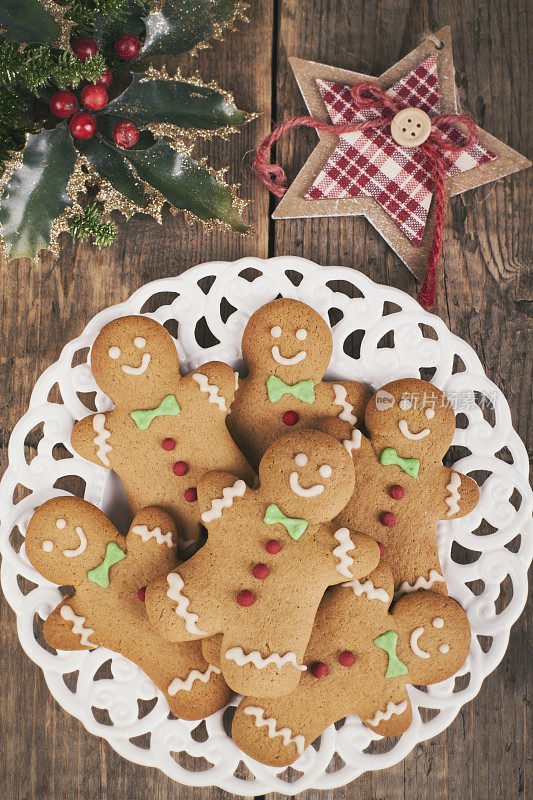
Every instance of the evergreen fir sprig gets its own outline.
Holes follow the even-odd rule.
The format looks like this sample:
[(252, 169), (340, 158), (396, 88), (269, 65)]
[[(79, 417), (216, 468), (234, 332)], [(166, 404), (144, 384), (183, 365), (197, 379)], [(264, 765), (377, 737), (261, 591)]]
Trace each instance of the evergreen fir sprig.
[(111, 244), (116, 240), (118, 233), (117, 227), (112, 221), (102, 222), (102, 216), (96, 204), (93, 203), (84, 208), (84, 214), (74, 214), (68, 221), (69, 229), (74, 239), (82, 241), (91, 236), (93, 237), (93, 244), (97, 245), (100, 249)]
[(69, 85), (75, 87), (83, 80), (94, 81), (106, 68), (105, 58), (100, 52), (82, 62), (70, 51), (58, 52), (45, 45), (29, 44), (22, 49), (15, 43), (9, 42), (0, 36), (0, 84), (26, 90), (33, 94), (51, 82), (61, 89)]
[(66, 15), (68, 19), (74, 21), (76, 35), (93, 35), (95, 23), (98, 17), (105, 20), (107, 26), (125, 21), (132, 10), (132, 6), (136, 6), (144, 15), (156, 5), (156, 0), (71, 0)]

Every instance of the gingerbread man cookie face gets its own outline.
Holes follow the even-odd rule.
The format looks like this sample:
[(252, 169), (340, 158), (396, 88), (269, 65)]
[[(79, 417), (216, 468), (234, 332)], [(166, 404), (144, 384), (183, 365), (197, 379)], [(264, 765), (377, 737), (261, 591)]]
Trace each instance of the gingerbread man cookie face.
[(392, 568), (397, 595), (423, 588), (445, 593), (446, 587), (437, 551), (437, 524), (439, 520), (451, 520), (464, 516), (474, 508), (480, 495), (477, 484), (469, 477), (444, 467), (441, 460), (452, 440), (454, 429), (454, 413), (444, 394), (429, 383), (414, 379), (406, 379), (390, 383), (378, 390), (367, 405), (365, 420), (370, 439), (340, 420), (327, 420), (322, 428), (338, 438), (350, 454), (356, 466), (354, 493), (334, 522), (370, 535), (381, 544), (383, 560)]
[(218, 362), (203, 364), (186, 377), (180, 377), (178, 356), (172, 336), (158, 323), (143, 316), (118, 318), (105, 326), (95, 340), (91, 354), (91, 364), (97, 383), (113, 400), (115, 407), (112, 411), (89, 416), (77, 423), (70, 438), (77, 453), (103, 467), (114, 470), (122, 480), (132, 513), (154, 504), (174, 515), (180, 533), (182, 549), (186, 554), (198, 542), (202, 529), (197, 498), (197, 482), (203, 474), (213, 468), (229, 469), (248, 482), (253, 482), (254, 474), (228, 432), (225, 422), (235, 391), (235, 375), (228, 365)]
[(26, 551), (31, 562), (45, 577), (56, 583), (74, 585), (75, 594), (64, 599), (45, 621), (44, 634), (48, 644), (58, 649), (75, 650), (103, 646), (120, 653), (139, 665), (162, 691), (174, 715), (188, 719), (197, 719), (212, 713), (225, 705), (231, 694), (221, 675), (220, 669), (209, 665), (203, 657), (199, 643), (172, 644), (162, 639), (149, 624), (144, 601), (145, 585), (159, 574), (176, 567), (177, 533), (172, 517), (159, 509), (147, 508), (137, 514), (126, 537), (122, 536), (100, 510), (83, 500), (71, 497), (51, 499), (39, 508), (30, 522), (26, 536)]
[(392, 576), (387, 566), (381, 565), (365, 579), (350, 581), (327, 591), (318, 611), (304, 659), (305, 672), (296, 690), (287, 696), (275, 698), (243, 697), (233, 720), (232, 735), (237, 745), (255, 759), (272, 766), (284, 766), (293, 762), (318, 735), (334, 722), (351, 713), (357, 713), (365, 724), (383, 736), (395, 736), (404, 732), (412, 721), (412, 712), (406, 684), (428, 685), (452, 676), (464, 663), (470, 646), (470, 632), (467, 618), (460, 606), (448, 597), (431, 592), (421, 591), (405, 596), (388, 612), (392, 592)]
[(269, 445), (278, 438), (291, 430), (317, 427), (323, 419), (337, 416), (353, 425), (360, 419), (370, 394), (364, 386), (352, 381), (324, 382), (322, 378), (328, 366), (332, 351), (332, 336), (328, 325), (314, 309), (296, 300), (282, 298), (273, 301), (262, 307), (251, 316), (243, 334), (242, 345), (243, 356), (249, 371), (248, 377), (239, 380), (231, 414), (228, 418), (228, 426), (234, 438), (256, 468)]
[(192, 640), (222, 634), (219, 650), (221, 654), (220, 665), (227, 683), (237, 692), (251, 692), (267, 697), (289, 693), (297, 684), (304, 670), (302, 660), (318, 606), (326, 587), (366, 573), (379, 561), (379, 548), (373, 540), (329, 523), (350, 495), (354, 481), (353, 465), (341, 443), (317, 430), (303, 430), (281, 438), (270, 446), (260, 463), (260, 487), (252, 490), (229, 473), (212, 472), (199, 481), (198, 493), (203, 520), (208, 529), (208, 540), (199, 552), (172, 573), (149, 584), (146, 594), (147, 612), (152, 623), (163, 636), (171, 641)]
[(133, 407), (139, 407), (159, 400), (157, 386), (162, 385), (171, 385), (179, 372), (179, 362), (177, 352), (172, 338), (159, 323), (147, 317), (139, 316), (130, 316), (116, 319), (104, 327), (94, 342), (91, 352), (91, 366), (95, 379), (99, 386), (117, 405), (126, 396)]
[(422, 463), (428, 460), (442, 459), (451, 444), (455, 428), (455, 416), (452, 406), (442, 391), (422, 380), (408, 378), (389, 383), (376, 392), (368, 403), (365, 414), (365, 423), (372, 441), (378, 446), (393, 448), (398, 453), (408, 452), (410, 458), (415, 458)]

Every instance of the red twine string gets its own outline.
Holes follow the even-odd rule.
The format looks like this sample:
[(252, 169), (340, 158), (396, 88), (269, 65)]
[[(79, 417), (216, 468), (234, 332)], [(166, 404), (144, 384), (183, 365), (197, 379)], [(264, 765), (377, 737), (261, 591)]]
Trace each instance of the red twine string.
[[(429, 159), (434, 169), (435, 220), (432, 245), (429, 253), (425, 276), (417, 299), (424, 308), (430, 308), (435, 301), (437, 268), (442, 249), (442, 238), (446, 198), (445, 184), (446, 168), (443, 155), (447, 152), (458, 152), (469, 148), (478, 141), (478, 129), (472, 119), (463, 114), (431, 115), (432, 127), (430, 135), (420, 147)], [(272, 193), (278, 197), (283, 197), (288, 187), (287, 177), (282, 167), (267, 160), (271, 146), (289, 130), (304, 126), (311, 127), (319, 131), (341, 135), (389, 125), (396, 113), (406, 107), (373, 82), (362, 82), (351, 87), (350, 91), (356, 111), (374, 108), (381, 111), (381, 117), (350, 124), (329, 124), (315, 117), (309, 116), (300, 116), (291, 118), (277, 125), (263, 141), (257, 151), (253, 167), (259, 178)], [(463, 124), (467, 129), (463, 143), (459, 144), (448, 141), (437, 127), (444, 124)]]

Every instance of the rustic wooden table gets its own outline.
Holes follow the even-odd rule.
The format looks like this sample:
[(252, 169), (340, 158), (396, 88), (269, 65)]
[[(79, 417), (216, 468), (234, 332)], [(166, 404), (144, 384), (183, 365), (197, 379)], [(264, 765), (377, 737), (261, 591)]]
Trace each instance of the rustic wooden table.
[[(65, 235), (61, 257), (55, 262), (46, 254), (38, 267), (27, 260), (14, 261), (2, 267), (2, 469), (7, 461), (7, 441), (13, 426), (26, 409), (35, 380), (98, 310), (122, 300), (147, 281), (180, 273), (192, 265), (213, 259), (234, 259), (244, 255), (298, 254), (322, 263), (357, 267), (375, 280), (415, 293), (414, 279), (364, 219), (344, 218), (271, 222), (269, 195), (250, 173), (251, 152), (275, 120), (305, 109), (288, 64), (291, 55), (378, 75), (420, 42), (424, 32), (452, 25), (457, 79), (464, 105), (484, 128), (526, 155), (530, 100), (528, 75), (527, 0), (365, 0), (252, 0), (248, 25), (182, 66), (185, 73), (199, 67), (202, 75), (232, 89), (241, 108), (257, 109), (264, 115), (227, 142), (215, 142), (209, 147), (214, 165), (231, 164), (229, 179), (242, 182), (242, 194), (251, 201), (247, 214), (257, 233), (251, 238), (238, 238), (216, 230), (212, 235), (167, 214), (162, 227), (144, 216), (120, 224), (120, 237), (114, 245), (101, 253), (87, 245), (74, 245)], [(526, 440), (531, 402), (531, 361), (527, 259), (531, 252), (530, 173), (522, 173), (453, 200), (446, 230), (436, 313), (477, 351), (489, 375), (507, 395), (519, 435)], [(158, 772), (127, 763), (103, 742), (90, 735), (51, 698), (39, 669), (25, 656), (18, 641), (13, 613), (3, 601), (0, 610), (2, 666), (0, 673), (0, 782), (5, 800), (112, 800), (124, 796), (136, 800), (176, 797), (215, 798), (226, 794), (217, 789), (194, 790), (176, 785)], [(527, 651), (528, 616), (524, 613), (513, 628), (505, 659), (443, 735), (420, 745), (402, 762), (389, 770), (365, 775), (348, 787), (329, 793), (331, 797), (450, 800), (531, 797), (531, 659)], [(283, 141), (279, 157), (292, 177), (311, 151), (315, 134), (303, 131)]]

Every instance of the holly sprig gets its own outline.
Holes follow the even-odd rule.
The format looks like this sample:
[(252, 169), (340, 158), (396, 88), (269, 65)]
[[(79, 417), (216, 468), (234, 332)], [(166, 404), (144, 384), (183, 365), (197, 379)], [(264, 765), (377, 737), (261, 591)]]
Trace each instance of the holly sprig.
[[(243, 203), (236, 198), (235, 188), (224, 183), (222, 171), (216, 172), (191, 156), (193, 137), (233, 133), (253, 116), (238, 110), (231, 96), (214, 85), (149, 67), (151, 56), (162, 54), (173, 56), (202, 47), (210, 36), (220, 37), (242, 15), (242, 0), (156, 0), (107, 0), (60, 0), (61, 6), (44, 4), (44, 0), (0, 0), (0, 93), (0, 163), (5, 160), (5, 170), (0, 182), (0, 241), (9, 257), (28, 256), (34, 259), (42, 247), (57, 252), (57, 235), (67, 229), (79, 240), (91, 238), (97, 246), (105, 246), (116, 239), (116, 227), (102, 216), (117, 208), (128, 217), (135, 212), (149, 213), (161, 222), (162, 206), (168, 204), (172, 212), (185, 211), (187, 217), (245, 233), (248, 229), (241, 217)], [(78, 203), (78, 193), (95, 185), (97, 202), (83, 208)]]

